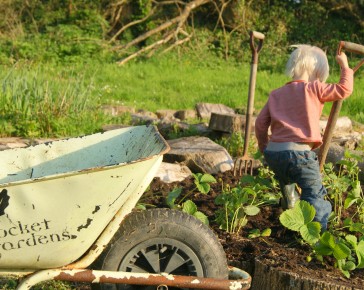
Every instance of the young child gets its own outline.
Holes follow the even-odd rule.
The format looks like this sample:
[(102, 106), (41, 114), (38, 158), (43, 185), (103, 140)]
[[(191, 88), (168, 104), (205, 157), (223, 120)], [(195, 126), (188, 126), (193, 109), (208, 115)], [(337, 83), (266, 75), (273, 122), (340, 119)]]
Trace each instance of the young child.
[[(330, 102), (349, 97), (353, 90), (353, 70), (349, 67), (346, 55), (342, 52), (336, 59), (341, 68), (341, 76), (338, 84), (329, 84), (325, 83), (329, 73), (329, 67), (326, 55), (319, 47), (305, 45), (297, 45), (286, 64), (286, 73), (293, 79), (281, 87), (271, 92), (268, 100), (256, 119), (255, 126), (255, 131), (258, 142), (259, 149), (264, 155), (265, 159), (269, 166), (273, 170), (283, 192), (283, 188), (295, 183), (302, 189), (300, 199), (309, 202), (316, 210), (315, 220), (321, 224), (322, 232), (326, 230), (329, 216), (332, 210), (331, 203), (323, 198), (327, 192), (322, 182), (317, 155), (312, 149), (318, 148), (322, 143), (319, 122), (325, 102)], [(270, 126), (271, 136), (267, 135)]]

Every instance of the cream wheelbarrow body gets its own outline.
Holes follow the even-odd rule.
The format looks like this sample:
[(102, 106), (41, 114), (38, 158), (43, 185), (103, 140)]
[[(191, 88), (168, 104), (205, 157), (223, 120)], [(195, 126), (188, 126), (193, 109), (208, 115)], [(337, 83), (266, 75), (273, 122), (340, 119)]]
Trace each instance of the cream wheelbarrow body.
[[(168, 210), (159, 210), (131, 213), (141, 196), (152, 180), (169, 146), (154, 126), (136, 126), (85, 136), (56, 141), (25, 148), (12, 149), (0, 151), (0, 277), (11, 276), (22, 280), (17, 289), (29, 289), (38, 282), (50, 279), (98, 283), (99, 289), (124, 289), (136, 285), (165, 285), (180, 287), (201, 288), (228, 289), (231, 283), (238, 283), (237, 289), (247, 289), (250, 285), (250, 275), (238, 269), (232, 269), (239, 275), (235, 281), (226, 279), (228, 271), (221, 246), (208, 228), (181, 213)], [(199, 276), (198, 280), (183, 275)], [(224, 284), (216, 288), (216, 283)]]

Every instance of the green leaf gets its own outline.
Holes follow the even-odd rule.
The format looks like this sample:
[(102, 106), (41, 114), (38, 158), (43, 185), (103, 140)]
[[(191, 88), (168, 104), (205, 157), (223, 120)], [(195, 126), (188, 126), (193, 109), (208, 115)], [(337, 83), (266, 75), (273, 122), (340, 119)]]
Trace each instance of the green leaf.
[(271, 229), (269, 228), (267, 228), (263, 230), (261, 234), (261, 236), (262, 236), (266, 237), (271, 235)]
[(146, 208), (145, 204), (139, 203), (136, 205), (136, 208), (142, 210), (146, 210)]
[(347, 209), (357, 201), (357, 198), (354, 198), (350, 196), (348, 196), (345, 200), (344, 204), (344, 208)]
[(321, 243), (326, 246), (332, 249), (334, 249), (336, 245), (335, 241), (335, 237), (330, 233), (328, 232), (324, 232), (321, 237), (320, 240)]
[(200, 179), (200, 182), (203, 183), (215, 183), (216, 181), (216, 180), (212, 175), (208, 174), (204, 174)]
[(356, 269), (355, 263), (351, 261), (347, 261), (342, 267), (342, 270), (347, 271), (352, 271)]
[(357, 268), (364, 268), (364, 240), (361, 240), (357, 245), (356, 250), (355, 250), (358, 260)]
[(250, 205), (246, 206), (245, 205), (244, 210), (245, 214), (249, 216), (253, 216), (257, 215), (260, 211), (260, 208), (256, 206)]
[(353, 223), (352, 225), (351, 223), (349, 230), (353, 232), (359, 232), (363, 234), (364, 234), (364, 224), (360, 223)]
[(187, 200), (187, 201), (183, 203), (182, 211), (187, 213), (191, 215), (194, 215), (196, 213), (197, 209), (197, 207), (193, 201), (189, 200)]
[(258, 229), (255, 229), (251, 230), (248, 236), (248, 238), (255, 238), (261, 236), (260, 230)]
[(176, 208), (175, 201), (180, 195), (182, 191), (182, 188), (180, 187), (176, 187), (178, 188), (174, 188), (170, 193), (169, 191), (166, 201), (167, 205), (171, 208)]
[(210, 185), (207, 183), (198, 183), (200, 184), (196, 184), (197, 189), (201, 192), (201, 193), (206, 194), (210, 191)]
[(285, 211), (280, 215), (279, 219), (282, 225), (289, 229), (293, 231), (297, 231), (297, 233), (304, 224), (304, 220), (302, 216), (303, 215), (297, 214), (297, 213), (294, 209), (290, 209)]
[[(312, 205), (305, 201), (301, 201), (298, 203), (296, 203), (299, 208), (301, 209), (304, 220), (304, 224), (306, 224), (310, 222), (314, 219), (315, 215), (316, 214), (315, 209)], [(295, 206), (296, 208), (296, 205)]]
[(328, 256), (332, 254), (333, 252), (333, 250), (329, 247), (328, 246), (321, 243), (319, 243), (314, 246), (314, 249), (318, 255), (324, 256)]
[(193, 178), (194, 176), (195, 182), (195, 183), (198, 182), (199, 183), (202, 176), (202, 173), (192, 173)]
[(333, 252), (333, 256), (338, 260), (347, 258), (351, 253), (350, 247), (349, 249), (344, 243), (340, 242), (334, 247)]
[(329, 176), (332, 180), (336, 180), (338, 178), (337, 175), (331, 173), (331, 174), (328, 175), (328, 178)]
[(345, 238), (347, 240), (354, 250), (357, 248), (357, 240), (356, 236), (352, 235), (346, 235)]
[(341, 271), (345, 277), (349, 279), (350, 277), (350, 272), (345, 270), (341, 269)]
[(282, 225), (294, 231), (299, 231), (300, 227), (304, 225), (304, 219), (302, 211), (299, 205), (302, 201), (296, 203), (293, 209), (290, 209), (285, 211), (281, 214), (279, 218)]
[(236, 225), (240, 225), (238, 226), (243, 227), (247, 224), (248, 220), (249, 219), (243, 218), (238, 220), (237, 219)]
[(236, 214), (236, 219), (238, 219), (238, 220), (246, 217), (246, 213), (244, 208), (241, 207), (236, 210), (237, 211)]
[(197, 211), (192, 215), (203, 222), (204, 224), (209, 225), (209, 221), (207, 216), (203, 213), (199, 211)]
[(321, 226), (320, 223), (316, 222), (311, 222), (306, 225), (303, 225), (300, 229), (299, 231), (303, 239), (311, 245), (312, 245), (318, 241), (320, 237)]
[(346, 218), (343, 222), (344, 226), (349, 227), (353, 224), (352, 218)]
[(352, 188), (351, 192), (356, 198), (360, 198), (361, 196), (360, 197), (361, 191), (361, 182), (359, 180), (355, 180), (352, 184), (353, 190)]
[(257, 193), (254, 189), (247, 187), (244, 188), (244, 193), (251, 194), (249, 195), (256, 196), (257, 194)]
[(253, 176), (249, 175), (244, 175), (241, 179), (240, 181), (243, 183), (247, 183), (251, 184), (254, 183), (255, 180)]

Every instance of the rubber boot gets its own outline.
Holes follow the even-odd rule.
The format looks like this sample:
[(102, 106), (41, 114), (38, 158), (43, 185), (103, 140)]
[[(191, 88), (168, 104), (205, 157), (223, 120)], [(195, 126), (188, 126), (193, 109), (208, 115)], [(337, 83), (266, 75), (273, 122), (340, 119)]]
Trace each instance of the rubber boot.
[(294, 183), (292, 184), (288, 184), (283, 186), (281, 189), (283, 197), (281, 199), (281, 205), (283, 209), (289, 209), (293, 208), (296, 202), (300, 200), (300, 196), (299, 195), (296, 191), (295, 189), (295, 185)]

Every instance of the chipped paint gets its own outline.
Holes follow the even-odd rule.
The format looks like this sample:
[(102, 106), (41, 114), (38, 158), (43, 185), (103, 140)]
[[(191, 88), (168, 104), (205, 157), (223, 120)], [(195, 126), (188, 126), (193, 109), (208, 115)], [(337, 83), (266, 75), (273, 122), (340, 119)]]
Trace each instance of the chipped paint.
[(9, 205), (9, 201), (10, 197), (9, 198), (7, 189), (3, 189), (0, 193), (0, 216), (5, 215), (5, 210), (8, 206)]
[(190, 282), (193, 284), (199, 284), (200, 282), (200, 280), (196, 279)]
[(241, 282), (233, 281), (235, 282), (231, 282), (229, 288), (231, 290), (235, 290), (242, 289), (242, 286)]
[(88, 218), (87, 219), (87, 220), (85, 224), (84, 225), (80, 225), (77, 229), (78, 233), (79, 232), (83, 229), (87, 229), (91, 224), (93, 220), (94, 219)]
[(174, 276), (167, 273), (161, 273), (161, 275), (165, 277), (165, 278), (170, 280), (174, 280)]

